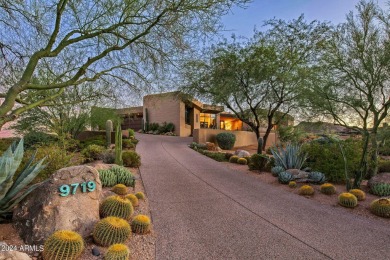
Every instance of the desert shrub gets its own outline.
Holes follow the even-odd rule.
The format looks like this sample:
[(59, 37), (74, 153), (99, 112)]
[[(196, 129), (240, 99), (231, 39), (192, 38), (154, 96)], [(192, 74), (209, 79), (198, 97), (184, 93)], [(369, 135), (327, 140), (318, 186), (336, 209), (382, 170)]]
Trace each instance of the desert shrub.
[(141, 159), (139, 154), (134, 151), (123, 151), (122, 153), (123, 165), (127, 167), (139, 167), (141, 164)]
[(221, 149), (227, 150), (231, 150), (233, 147), (236, 140), (236, 139), (235, 135), (231, 133), (224, 132), (216, 135), (216, 139), (218, 144)]
[(135, 144), (131, 141), (133, 140), (127, 139), (123, 139), (122, 142), (122, 148), (125, 149), (131, 149), (135, 148)]
[[(338, 142), (328, 142), (322, 143), (317, 141), (313, 141), (303, 145), (302, 150), (309, 155), (305, 165), (314, 170), (319, 171), (325, 174), (327, 181), (335, 183), (341, 183), (345, 182), (345, 173), (344, 162)], [(340, 142), (344, 150), (347, 161), (347, 168), (349, 176), (353, 176), (353, 173), (358, 170), (360, 157), (362, 149), (361, 148), (361, 142), (357, 140), (349, 139)]]
[(160, 127), (159, 123), (150, 123), (149, 126), (149, 131), (158, 131), (159, 127)]
[(231, 158), (230, 157), (234, 155), (235, 154), (229, 153), (225, 153), (225, 158), (227, 161)]
[(386, 172), (390, 172), (390, 160), (379, 160), (378, 163), (378, 173)]
[(88, 162), (101, 159), (101, 156), (104, 151), (105, 151), (105, 148), (106, 147), (93, 144), (88, 146), (81, 151), (81, 154), (86, 158), (84, 159)]
[(390, 156), (390, 145), (386, 144), (388, 145), (386, 145), (379, 147), (378, 151), (380, 155), (386, 156)]
[(260, 171), (269, 169), (268, 168), (267, 165), (270, 159), (269, 156), (262, 154), (253, 154), (250, 158), (248, 165), (249, 169), (252, 170), (260, 170)]
[(136, 136), (135, 135), (135, 131), (133, 129), (129, 129), (127, 130), (129, 134), (129, 138)]
[(18, 138), (1, 138), (0, 141), (0, 153), (2, 153), (7, 150), (10, 145), (15, 141), (18, 141)]
[[(45, 180), (49, 177), (56, 171), (62, 168), (81, 164), (84, 158), (80, 157), (77, 157), (75, 153), (68, 152), (64, 149), (56, 144), (48, 144), (50, 145), (41, 146), (37, 147), (36, 151), (35, 162), (37, 162), (42, 159), (46, 157), (44, 163), (46, 166), (38, 175), (34, 180), (33, 183), (36, 183)], [(29, 158), (35, 152), (32, 150), (27, 150), (25, 158)], [(24, 165), (28, 161), (26, 160), (21, 164)]]
[(104, 135), (96, 135), (98, 136), (93, 136), (86, 139), (80, 142), (80, 144), (82, 148), (86, 148), (87, 146), (92, 145), (106, 146), (106, 142), (105, 137)]
[(225, 154), (224, 153), (214, 152), (210, 152), (206, 150), (205, 150), (203, 154), (207, 156), (208, 157), (220, 162), (225, 161), (229, 161), (225, 158)]
[(130, 140), (132, 141), (131, 142), (136, 146), (138, 144), (139, 140), (134, 138)]
[(104, 162), (102, 163), (111, 164), (115, 163), (115, 151), (110, 149), (106, 149), (108, 150), (103, 151), (100, 156), (100, 159)]
[(31, 131), (24, 135), (24, 145), (25, 149), (27, 149), (33, 146), (41, 146), (51, 144), (57, 141), (57, 137), (53, 135), (48, 134), (43, 132), (37, 131)]
[(173, 132), (175, 128), (174, 124), (170, 122), (169, 123), (165, 122), (160, 126), (159, 126), (157, 130), (161, 133)]

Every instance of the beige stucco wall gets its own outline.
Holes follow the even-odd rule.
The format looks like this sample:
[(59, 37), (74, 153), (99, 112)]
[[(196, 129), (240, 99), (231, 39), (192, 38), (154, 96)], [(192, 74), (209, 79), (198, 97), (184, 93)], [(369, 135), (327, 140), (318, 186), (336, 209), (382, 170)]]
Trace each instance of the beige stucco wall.
[[(199, 143), (212, 142), (216, 144), (217, 143), (215, 137), (218, 133), (225, 132), (229, 132), (235, 134), (236, 138), (236, 141), (234, 147), (237, 147), (251, 145), (257, 145), (257, 140), (256, 135), (254, 132), (242, 131), (230, 131), (215, 129), (195, 129), (193, 135), (193, 141)], [(267, 149), (270, 145), (271, 146), (277, 142), (277, 136), (275, 132), (271, 132), (269, 136), (267, 142), (266, 147)], [(263, 132), (262, 135), (264, 134)]]
[(143, 104), (143, 116), (146, 121), (146, 108), (148, 112), (149, 123), (157, 123), (161, 124), (165, 122), (172, 122), (175, 126), (174, 134), (181, 136), (180, 126), (181, 114), (180, 112), (182, 103), (178, 98), (178, 97), (172, 94), (166, 94), (164, 95), (149, 95), (144, 97)]

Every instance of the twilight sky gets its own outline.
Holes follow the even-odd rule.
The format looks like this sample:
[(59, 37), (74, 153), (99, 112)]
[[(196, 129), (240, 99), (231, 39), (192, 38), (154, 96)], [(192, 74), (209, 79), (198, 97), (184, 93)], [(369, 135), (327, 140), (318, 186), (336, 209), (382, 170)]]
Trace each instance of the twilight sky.
[[(355, 6), (360, 0), (253, 0), (246, 9), (239, 8), (235, 8), (227, 15), (222, 18), (222, 22), (227, 30), (223, 33), (224, 37), (229, 38), (234, 32), (237, 36), (252, 37), (254, 27), (260, 30), (264, 20), (266, 20), (274, 18), (286, 20), (296, 19), (303, 13), (307, 21), (317, 20), (322, 21), (331, 21), (334, 25), (345, 21), (345, 17), (348, 12), (352, 10), (355, 14)], [(390, 0), (373, 0), (376, 2), (384, 9), (388, 9), (390, 8), (389, 4)]]

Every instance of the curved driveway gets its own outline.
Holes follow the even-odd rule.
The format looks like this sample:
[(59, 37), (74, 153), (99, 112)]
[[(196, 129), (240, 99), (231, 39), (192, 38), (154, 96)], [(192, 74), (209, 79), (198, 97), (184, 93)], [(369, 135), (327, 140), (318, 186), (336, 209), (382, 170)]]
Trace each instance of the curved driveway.
[(390, 259), (390, 226), (387, 221), (375, 221), (352, 214), (342, 209), (320, 204), (261, 182), (252, 176), (233, 171), (224, 165), (206, 157), (188, 148), (191, 138), (145, 135), (136, 135), (140, 141), (136, 148), (142, 159), (141, 174), (150, 205), (154, 228), (158, 237), (156, 247), (156, 259)]

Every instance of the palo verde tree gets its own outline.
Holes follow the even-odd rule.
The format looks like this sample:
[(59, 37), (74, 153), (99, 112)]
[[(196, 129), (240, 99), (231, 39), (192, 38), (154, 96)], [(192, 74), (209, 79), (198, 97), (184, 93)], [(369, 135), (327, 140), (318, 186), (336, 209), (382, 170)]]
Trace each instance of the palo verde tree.
[(315, 62), (316, 50), (324, 40), (328, 31), (328, 25), (314, 21), (308, 24), (301, 15), (298, 19), (287, 22), (282, 20), (269, 20), (264, 24), (270, 28), (265, 32), (258, 32), (252, 39), (247, 42), (222, 43), (212, 48), (210, 52), (210, 58), (205, 60), (196, 60), (187, 64), (184, 77), (187, 85), (183, 88), (199, 97), (217, 104), (223, 104), (232, 111), (238, 118), (249, 126), (256, 134), (257, 138), (261, 137), (260, 128), (265, 126), (266, 130), (263, 136), (263, 151), (271, 130), (283, 120), (287, 120), (288, 114), (296, 108), (312, 66)]
[[(224, 14), (232, 5), (245, 3), (247, 0), (151, 0), (139, 1), (125, 0), (121, 1), (111, 0), (54, 0), (10, 1), (0, 0), (0, 66), (2, 70), (0, 81), (2, 102), (0, 106), (0, 126), (19, 117), (22, 113), (38, 106), (43, 106), (60, 95), (69, 87), (99, 80), (105, 80), (113, 85), (128, 83), (135, 79), (148, 79), (153, 74), (162, 73), (161, 65), (172, 62), (171, 58), (191, 46), (193, 40), (203, 34), (215, 31), (220, 15)], [(49, 95), (32, 102), (25, 100), (26, 91), (38, 91), (53, 90)], [(39, 71), (50, 73), (50, 82), (37, 82), (33, 80)]]
[(357, 6), (357, 14), (350, 12), (347, 16), (347, 21), (335, 29), (325, 47), (319, 68), (308, 95), (310, 101), (312, 105), (312, 111), (319, 114), (326, 115), (333, 119), (336, 124), (358, 131), (363, 136), (363, 151), (360, 163), (360, 170), (355, 173), (353, 187), (359, 187), (363, 177), (368, 173), (369, 163), (374, 174), (377, 172), (377, 158), (378, 146), (377, 137), (378, 129), (387, 116), (390, 104), (390, 16), (372, 2), (360, 1)]

